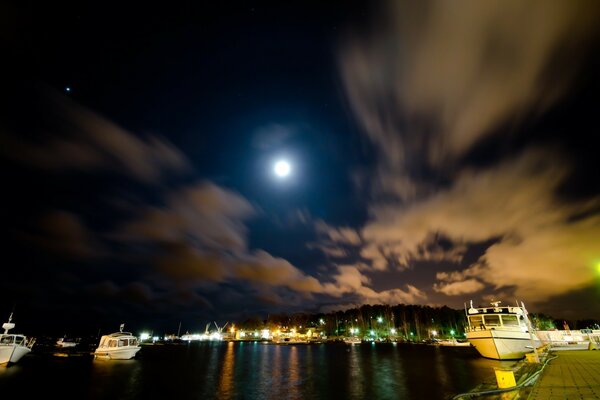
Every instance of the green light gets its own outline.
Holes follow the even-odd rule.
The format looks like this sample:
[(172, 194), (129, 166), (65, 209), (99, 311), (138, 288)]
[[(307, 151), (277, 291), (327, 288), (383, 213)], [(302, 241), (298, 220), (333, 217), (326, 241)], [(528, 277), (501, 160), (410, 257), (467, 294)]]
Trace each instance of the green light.
[(378, 317), (377, 320), (378, 323), (382, 323), (383, 322), (383, 318), (382, 317)]
[(451, 330), (450, 333), (452, 336), (456, 333), (455, 332), (454, 330)]
[(372, 329), (370, 332), (371, 337), (372, 336), (376, 335), (375, 334), (375, 333)]

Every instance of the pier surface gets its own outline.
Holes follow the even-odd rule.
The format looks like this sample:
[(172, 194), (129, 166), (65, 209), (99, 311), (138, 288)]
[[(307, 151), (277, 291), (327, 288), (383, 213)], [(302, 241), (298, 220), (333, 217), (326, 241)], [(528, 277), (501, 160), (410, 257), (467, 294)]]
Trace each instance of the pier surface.
[(530, 393), (528, 400), (581, 399), (600, 399), (600, 351), (584, 351), (563, 351), (555, 353), (559, 357), (549, 362), (545, 368), (537, 382)]

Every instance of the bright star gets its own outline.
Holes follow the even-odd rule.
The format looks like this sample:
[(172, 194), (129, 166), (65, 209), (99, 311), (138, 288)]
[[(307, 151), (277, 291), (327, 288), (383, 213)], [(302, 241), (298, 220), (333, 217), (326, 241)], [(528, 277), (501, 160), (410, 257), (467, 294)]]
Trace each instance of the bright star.
[(290, 164), (286, 161), (281, 160), (275, 163), (274, 170), (275, 174), (279, 176), (280, 177), (284, 177), (290, 174), (291, 168)]

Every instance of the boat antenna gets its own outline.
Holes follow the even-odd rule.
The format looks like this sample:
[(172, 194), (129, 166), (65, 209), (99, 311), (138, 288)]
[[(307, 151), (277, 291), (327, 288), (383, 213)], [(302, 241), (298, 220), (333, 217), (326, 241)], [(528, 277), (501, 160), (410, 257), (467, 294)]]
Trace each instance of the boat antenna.
[(122, 334), (125, 325), (123, 322), (120, 326), (120, 331)]
[(181, 321), (180, 320), (177, 334), (178, 339), (180, 335), (181, 324)]

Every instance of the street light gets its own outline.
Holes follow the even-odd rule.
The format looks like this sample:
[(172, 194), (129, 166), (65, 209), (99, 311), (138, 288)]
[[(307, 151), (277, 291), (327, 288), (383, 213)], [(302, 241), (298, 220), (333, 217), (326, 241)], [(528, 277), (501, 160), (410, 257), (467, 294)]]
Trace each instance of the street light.
[(383, 318), (382, 317), (378, 317), (377, 320), (378, 323), (382, 323), (383, 322)]

